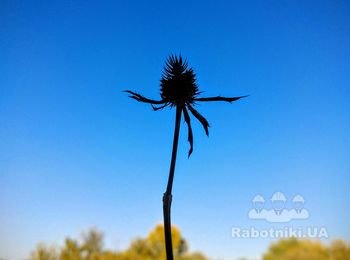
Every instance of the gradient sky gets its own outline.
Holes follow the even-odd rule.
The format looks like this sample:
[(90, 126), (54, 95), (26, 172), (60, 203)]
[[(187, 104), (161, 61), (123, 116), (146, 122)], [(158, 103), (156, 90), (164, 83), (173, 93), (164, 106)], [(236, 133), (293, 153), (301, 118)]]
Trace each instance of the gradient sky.
[(145, 236), (162, 218), (161, 198), (166, 185), (173, 134), (175, 111), (170, 109), (153, 112), (149, 106), (129, 99), (121, 90), (132, 89), (154, 99), (159, 98), (159, 81), (166, 56), (181, 53), (195, 70), (203, 96), (220, 95), (232, 96), (250, 94), (249, 98), (233, 103), (206, 103), (196, 107), (211, 123), (210, 138), (206, 137), (201, 125), (193, 119), (194, 153), (188, 161), (187, 125), (182, 124), (173, 194), (172, 220), (181, 230), (193, 250), (201, 250), (211, 257), (228, 260), (240, 256), (258, 256), (266, 250), (272, 239), (232, 239), (231, 227), (285, 227), (247, 219), (253, 196), (260, 193), (268, 200), (275, 191), (282, 191), (290, 200), (296, 193), (304, 196), (311, 217), (307, 220), (289, 222), (288, 226), (322, 226), (327, 228), (331, 240), (338, 238), (350, 241), (350, 198), (348, 189), (350, 178), (350, 89), (350, 5), (348, 1), (175, 1), (29, 1), (1, 0), (0, 8), (0, 257), (17, 260), (27, 256), (39, 241), (60, 246), (66, 236), (78, 237), (81, 232), (93, 226), (105, 232), (107, 248), (122, 250), (137, 236)]

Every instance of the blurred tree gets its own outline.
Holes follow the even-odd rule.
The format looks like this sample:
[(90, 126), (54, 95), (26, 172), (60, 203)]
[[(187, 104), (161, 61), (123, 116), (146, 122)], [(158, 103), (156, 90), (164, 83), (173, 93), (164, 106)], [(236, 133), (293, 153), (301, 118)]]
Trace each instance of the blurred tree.
[(339, 240), (335, 240), (331, 245), (329, 249), (329, 252), (330, 260), (350, 260), (350, 246), (345, 243), (345, 242)]
[(83, 234), (83, 242), (81, 248), (82, 254), (84, 259), (89, 259), (94, 255), (98, 255), (102, 252), (103, 248), (103, 233), (95, 229), (91, 229), (85, 234)]
[[(152, 255), (154, 259), (166, 259), (165, 244), (163, 225), (157, 225), (153, 231), (152, 230), (146, 239), (146, 240), (152, 250)], [(180, 232), (179, 229), (174, 226), (172, 228), (172, 237), (173, 249), (174, 257), (178, 257), (183, 255), (187, 250), (187, 242), (182, 237)]]
[[(68, 237), (65, 241), (65, 245), (64, 246), (61, 250), (59, 259), (62, 260), (78, 260), (82, 259), (80, 246), (79, 246), (78, 242), (73, 240), (69, 238)], [(40, 260), (42, 259), (37, 259)]]
[(350, 260), (350, 249), (348, 245), (341, 241), (335, 241), (328, 247), (324, 245), (317, 241), (305, 240), (299, 240), (293, 238), (281, 240), (271, 245), (268, 252), (264, 255), (263, 260), (279, 260), (281, 259), (286, 260)]
[(55, 248), (46, 246), (46, 245), (42, 243), (41, 242), (31, 254), (29, 258), (31, 260), (56, 260), (58, 259), (58, 255)]
[[(124, 255), (125, 259), (130, 260), (134, 259), (137, 260), (162, 260), (166, 259), (165, 243), (163, 225), (157, 225), (149, 234), (145, 239), (138, 239), (132, 242), (130, 246)], [(186, 240), (182, 236), (178, 228), (174, 226), (172, 228), (172, 234), (173, 250), (175, 259), (182, 260), (205, 260), (206, 258), (203, 254), (199, 253), (188, 253), (188, 246)]]

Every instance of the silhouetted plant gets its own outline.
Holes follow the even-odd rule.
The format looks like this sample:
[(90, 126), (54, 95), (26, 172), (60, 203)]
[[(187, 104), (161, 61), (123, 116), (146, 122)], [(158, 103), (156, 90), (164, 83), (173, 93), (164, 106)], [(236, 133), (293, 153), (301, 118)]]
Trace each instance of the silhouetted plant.
[(151, 104), (154, 111), (162, 109), (168, 106), (172, 107), (176, 107), (176, 114), (175, 127), (170, 168), (169, 176), (166, 191), (163, 196), (163, 204), (164, 226), (166, 250), (168, 260), (172, 260), (173, 258), (171, 235), (171, 213), (170, 215), (172, 196), (172, 189), (175, 167), (180, 127), (181, 115), (183, 114), (188, 127), (188, 141), (190, 145), (188, 156), (189, 157), (193, 151), (193, 135), (188, 109), (194, 117), (199, 120), (204, 128), (206, 135), (209, 135), (209, 123), (193, 106), (198, 102), (225, 101), (230, 103), (246, 96), (230, 97), (223, 97), (219, 96), (211, 97), (199, 97), (200, 92), (196, 81), (196, 76), (192, 68), (189, 67), (187, 61), (183, 60), (181, 56), (177, 57), (177, 56), (172, 55), (167, 59), (160, 83), (161, 86), (160, 91), (161, 100), (157, 100), (149, 99), (135, 92), (128, 90), (124, 91), (130, 94), (130, 97), (138, 101)]

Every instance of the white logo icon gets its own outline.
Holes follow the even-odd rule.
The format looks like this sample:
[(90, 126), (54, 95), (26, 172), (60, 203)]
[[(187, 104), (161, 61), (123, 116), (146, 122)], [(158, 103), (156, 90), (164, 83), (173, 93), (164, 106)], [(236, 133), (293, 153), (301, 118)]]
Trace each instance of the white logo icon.
[(257, 195), (252, 199), (253, 204), (253, 208), (249, 211), (248, 215), (250, 219), (263, 219), (269, 222), (288, 222), (294, 219), (306, 219), (309, 217), (309, 213), (304, 207), (305, 199), (300, 195), (296, 195), (292, 200), (293, 206), (290, 210), (286, 206), (287, 199), (285, 195), (281, 192), (275, 192), (271, 198), (271, 205), (270, 209), (266, 209), (266, 205), (264, 197), (261, 195)]

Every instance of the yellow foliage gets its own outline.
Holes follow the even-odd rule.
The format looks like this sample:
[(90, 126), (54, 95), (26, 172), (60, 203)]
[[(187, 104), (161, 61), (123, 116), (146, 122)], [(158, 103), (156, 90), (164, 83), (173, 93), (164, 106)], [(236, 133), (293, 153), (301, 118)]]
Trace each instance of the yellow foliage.
[(350, 246), (343, 242), (344, 241), (336, 240), (331, 245), (329, 251), (330, 260), (350, 260)]
[(328, 247), (322, 244), (318, 241), (304, 240), (299, 240), (293, 238), (281, 240), (276, 243), (271, 245), (268, 252), (264, 256), (264, 260), (324, 260), (350, 260), (350, 250), (348, 245), (341, 241), (335, 241)]
[[(84, 235), (81, 243), (73, 239), (67, 238), (63, 247), (59, 250), (59, 254), (53, 248), (49, 248), (42, 244), (39, 245), (31, 255), (31, 260), (162, 260), (166, 259), (163, 225), (157, 225), (148, 235), (145, 239), (139, 238), (131, 243), (128, 249), (122, 252), (116, 252), (103, 249), (103, 234), (97, 230), (93, 229)], [(204, 260), (207, 258), (200, 253), (188, 253), (188, 249), (187, 244), (180, 231), (177, 227), (172, 227), (172, 235), (174, 256), (176, 260)]]
[(45, 244), (41, 243), (40, 243), (32, 253), (30, 257), (28, 258), (31, 260), (57, 260), (58, 258), (58, 256), (55, 248), (45, 246)]

